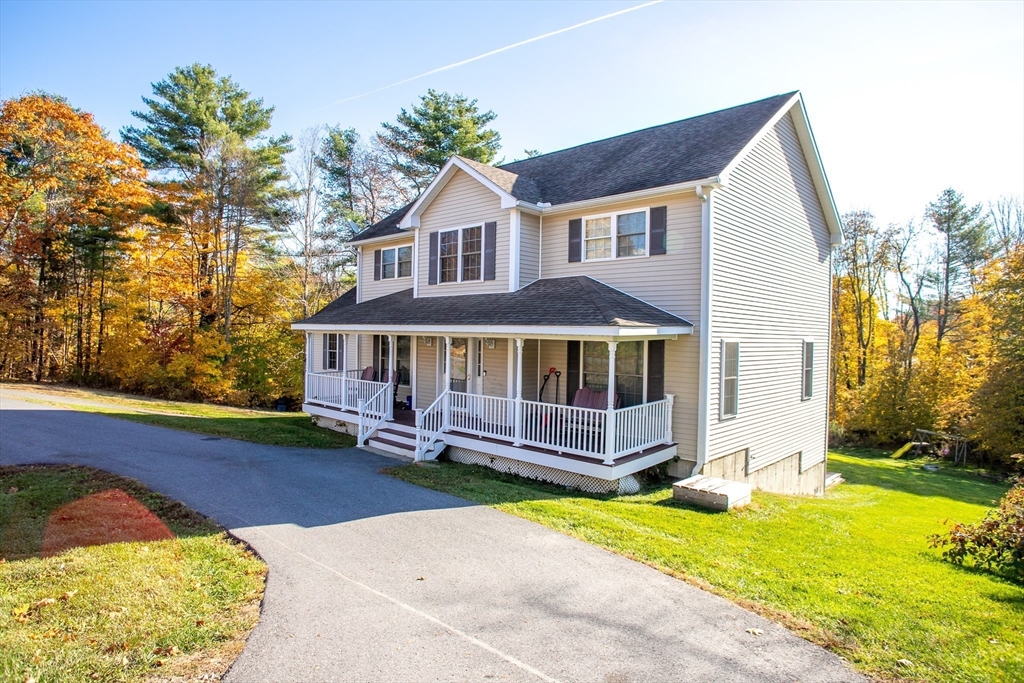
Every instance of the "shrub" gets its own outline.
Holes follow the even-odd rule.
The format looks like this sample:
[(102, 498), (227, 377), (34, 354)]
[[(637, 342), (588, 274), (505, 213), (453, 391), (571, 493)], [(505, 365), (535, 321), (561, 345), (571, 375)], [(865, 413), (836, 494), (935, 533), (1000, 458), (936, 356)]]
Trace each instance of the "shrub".
[(944, 547), (943, 557), (956, 564), (963, 564), (968, 557), (977, 565), (1003, 570), (1019, 581), (1024, 581), (1024, 477), (1020, 477), (1017, 482), (1002, 498), (997, 509), (991, 510), (981, 522), (971, 525), (955, 523), (947, 533), (934, 535), (931, 539), (931, 547)]

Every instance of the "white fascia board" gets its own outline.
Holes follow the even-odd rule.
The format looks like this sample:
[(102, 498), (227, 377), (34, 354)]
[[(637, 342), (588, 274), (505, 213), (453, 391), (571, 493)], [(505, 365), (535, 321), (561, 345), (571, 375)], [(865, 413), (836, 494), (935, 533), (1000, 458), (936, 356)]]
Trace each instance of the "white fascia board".
[(593, 327), (575, 326), (532, 328), (527, 328), (512, 326), (468, 325), (447, 327), (435, 325), (339, 325), (297, 322), (291, 325), (292, 329), (311, 331), (381, 333), (409, 335), (443, 336), (489, 336), (513, 338), (561, 338), (574, 339), (583, 337), (634, 340), (666, 338), (674, 339), (681, 335), (692, 334), (693, 326), (651, 327), (634, 328), (626, 327)]
[(407, 232), (403, 229), (402, 233), (393, 234), (364, 240), (353, 241), (345, 243), (345, 246), (349, 246), (354, 248), (358, 248), (366, 245), (370, 245), (399, 240), (408, 240), (413, 238), (413, 232)]
[(457, 157), (452, 157), (435, 177), (425, 190), (410, 208), (400, 222), (399, 227), (405, 229), (419, 227), (419, 217), (426, 208), (440, 192), (457, 170), (462, 170), (500, 197), (502, 209), (517, 208), (517, 200), (494, 183)]
[(540, 211), (541, 215), (553, 215), (621, 203), (676, 194), (686, 191), (692, 191), (699, 186), (710, 187), (720, 187), (724, 182), (722, 178), (718, 176), (708, 178), (652, 188), (631, 192), (545, 207), (532, 206)]

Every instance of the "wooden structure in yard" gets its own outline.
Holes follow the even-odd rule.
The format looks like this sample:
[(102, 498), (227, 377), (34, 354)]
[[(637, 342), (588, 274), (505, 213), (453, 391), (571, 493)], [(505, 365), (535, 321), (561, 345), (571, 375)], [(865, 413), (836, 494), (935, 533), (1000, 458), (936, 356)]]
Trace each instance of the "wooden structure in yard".
[(947, 454), (953, 454), (953, 464), (966, 464), (968, 449), (967, 439), (961, 436), (921, 429), (916, 429), (912, 444), (916, 455), (920, 455), (922, 450), (930, 449), (938, 456), (943, 456)]
[(750, 484), (701, 475), (696, 475), (673, 484), (673, 499), (720, 511), (749, 504), (751, 499), (751, 488)]

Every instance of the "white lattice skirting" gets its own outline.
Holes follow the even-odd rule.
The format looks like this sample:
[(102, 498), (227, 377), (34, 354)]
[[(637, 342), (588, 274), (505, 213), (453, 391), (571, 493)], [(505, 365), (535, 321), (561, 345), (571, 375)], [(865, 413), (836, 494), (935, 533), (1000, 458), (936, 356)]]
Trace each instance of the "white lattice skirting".
[(633, 494), (640, 490), (639, 480), (633, 474), (616, 480), (606, 480), (535, 464), (455, 446), (448, 446), (445, 452), (450, 460), (461, 463), (485, 466), (500, 472), (513, 474), (527, 478), (548, 482), (591, 493), (606, 493), (615, 492), (621, 495)]

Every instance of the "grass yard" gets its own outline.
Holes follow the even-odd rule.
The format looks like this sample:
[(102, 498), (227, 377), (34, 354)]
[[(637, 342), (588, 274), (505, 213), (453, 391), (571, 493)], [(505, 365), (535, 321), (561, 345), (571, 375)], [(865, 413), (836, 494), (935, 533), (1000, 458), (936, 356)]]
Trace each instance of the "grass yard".
[(676, 504), (667, 484), (630, 496), (612, 497), (581, 494), (480, 468), (452, 463), (391, 468), (388, 473), (409, 482), (437, 489), (529, 519), (690, 581), (782, 623), (804, 637), (825, 646), (849, 660), (859, 670), (880, 679), (955, 681), (1024, 681), (1024, 586), (983, 571), (951, 565), (927, 544), (928, 535), (943, 531), (945, 519), (974, 523), (1007, 489), (976, 475), (946, 467), (936, 473), (922, 471), (921, 462), (892, 460), (880, 451), (848, 450), (830, 455), (830, 470), (841, 472), (848, 481), (818, 499), (755, 492), (752, 506), (722, 514)]
[(83, 411), (103, 414), (113, 417), (152, 425), (270, 445), (322, 448), (350, 447), (355, 445), (355, 437), (313, 425), (309, 416), (303, 413), (248, 409), (208, 404), (161, 400), (107, 391), (54, 385), (12, 384), (0, 384), (0, 389), (9, 390), (11, 398)]
[[(242, 649), (245, 637), (257, 622), (266, 571), (264, 563), (206, 519), (175, 501), (150, 491), (137, 482), (86, 467), (0, 466), (0, 681), (141, 681), (203, 676), (217, 680)], [(169, 540), (108, 544), (78, 547), (51, 555), (43, 549), (65, 516), (60, 512), (110, 493), (117, 488), (140, 503), (141, 513), (175, 536)]]

